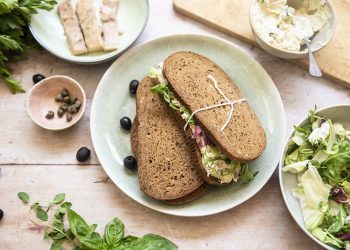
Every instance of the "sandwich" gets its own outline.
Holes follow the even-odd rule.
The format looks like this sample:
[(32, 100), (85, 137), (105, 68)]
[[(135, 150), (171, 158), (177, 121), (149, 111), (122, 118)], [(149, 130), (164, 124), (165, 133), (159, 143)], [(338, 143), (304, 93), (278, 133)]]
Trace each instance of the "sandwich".
[(201, 55), (192, 52), (182, 51), (170, 55), (163, 63), (151, 68), (150, 76), (156, 85), (151, 88), (152, 92), (160, 95), (171, 109), (180, 116), (179, 120), (184, 123), (183, 132), (189, 140), (195, 142), (196, 166), (206, 182), (213, 185), (222, 185), (241, 180), (246, 183), (252, 180), (257, 173), (252, 173), (248, 168), (248, 162), (254, 160), (262, 154), (266, 146), (266, 137), (264, 129), (257, 116), (232, 80), (216, 63)]
[(136, 115), (131, 132), (131, 145), (133, 153), (138, 163), (138, 177), (141, 190), (147, 195), (155, 199), (174, 204), (181, 204), (192, 200), (198, 197), (207, 190), (207, 186), (200, 174), (197, 161), (193, 156), (196, 149), (195, 141), (188, 140), (182, 130), (182, 121), (178, 118), (176, 113), (171, 112), (167, 104), (163, 101), (161, 96), (152, 94), (150, 90), (153, 86), (153, 81), (149, 76), (142, 80), (137, 90), (136, 99)]

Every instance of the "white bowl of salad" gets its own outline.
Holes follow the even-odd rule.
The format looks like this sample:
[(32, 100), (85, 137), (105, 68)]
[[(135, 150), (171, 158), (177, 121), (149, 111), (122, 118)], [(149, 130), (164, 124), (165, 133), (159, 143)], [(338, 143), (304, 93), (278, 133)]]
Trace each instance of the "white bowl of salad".
[(320, 110), (311, 110), (308, 117), (296, 126), (288, 140), (281, 158), (279, 169), (281, 191), (288, 209), (294, 219), (304, 232), (320, 245), (327, 249), (350, 249), (350, 104), (345, 104), (325, 108)]

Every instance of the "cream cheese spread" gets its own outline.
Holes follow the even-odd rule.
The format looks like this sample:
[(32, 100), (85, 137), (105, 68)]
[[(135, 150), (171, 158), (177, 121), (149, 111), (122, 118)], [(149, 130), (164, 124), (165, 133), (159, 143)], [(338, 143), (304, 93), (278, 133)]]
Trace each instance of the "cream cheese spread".
[(305, 44), (304, 38), (309, 39), (324, 27), (331, 17), (331, 13), (324, 0), (298, 0), (302, 2), (299, 8), (296, 9), (288, 5), (287, 0), (258, 0), (259, 4), (256, 5), (253, 11), (253, 19), (255, 30), (264, 41), (274, 46), (284, 50), (293, 51), (300, 51), (301, 46)]

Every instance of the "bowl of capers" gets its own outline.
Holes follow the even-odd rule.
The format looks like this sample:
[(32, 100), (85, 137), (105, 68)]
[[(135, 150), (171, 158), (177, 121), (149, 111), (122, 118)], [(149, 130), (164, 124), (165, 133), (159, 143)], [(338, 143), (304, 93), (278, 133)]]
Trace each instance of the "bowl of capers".
[(32, 88), (28, 94), (26, 104), (27, 111), (31, 119), (39, 126), (48, 130), (59, 131), (71, 127), (79, 121), (83, 114), (85, 109), (86, 98), (84, 90), (80, 84), (75, 80), (67, 76), (58, 75), (46, 78), (35, 85)]

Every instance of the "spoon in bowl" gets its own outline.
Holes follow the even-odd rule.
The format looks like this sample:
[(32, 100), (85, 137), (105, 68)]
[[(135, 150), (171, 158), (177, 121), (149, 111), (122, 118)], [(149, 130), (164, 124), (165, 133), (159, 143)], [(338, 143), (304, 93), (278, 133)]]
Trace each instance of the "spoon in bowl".
[(308, 38), (304, 38), (305, 43), (307, 47), (309, 56), (309, 72), (311, 76), (318, 77), (322, 77), (322, 73), (313, 55), (311, 46), (310, 41)]

